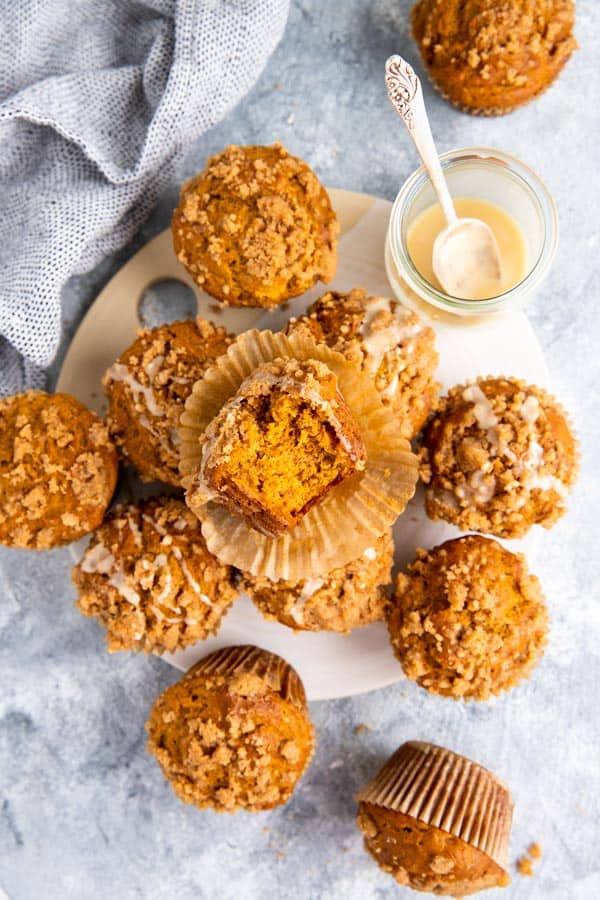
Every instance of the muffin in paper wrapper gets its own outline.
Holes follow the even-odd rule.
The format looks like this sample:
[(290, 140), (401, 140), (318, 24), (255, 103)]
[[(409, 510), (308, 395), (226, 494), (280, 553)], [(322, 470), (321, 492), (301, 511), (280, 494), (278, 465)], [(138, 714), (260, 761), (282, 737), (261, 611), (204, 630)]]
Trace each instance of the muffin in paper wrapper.
[(374, 804), (412, 817), (460, 839), (484, 853), (505, 871), (508, 866), (508, 849), (512, 819), (513, 803), (508, 788), (488, 770), (476, 763), (447, 749), (428, 743), (412, 741), (404, 744), (393, 754), (380, 771), (357, 795), (357, 801)]
[(202, 532), (209, 550), (219, 559), (256, 576), (294, 581), (322, 575), (359, 557), (399, 516), (414, 493), (418, 475), (417, 458), (411, 451), (408, 441), (401, 436), (399, 424), (389, 407), (384, 406), (368, 375), (361, 373), (339, 353), (302, 335), (287, 336), (266, 331), (251, 330), (241, 335), (194, 386), (180, 421), (180, 468), (184, 487), (189, 487), (200, 462), (201, 454), (200, 438), (208, 425), (243, 382), (258, 366), (279, 358), (312, 359), (325, 363), (337, 377), (339, 390), (358, 425), (367, 451), (366, 468), (330, 489), (327, 495), (309, 511), (293, 529), (277, 537), (268, 536), (255, 529), (245, 520), (214, 501), (191, 507), (202, 523)]
[(285, 700), (290, 702), (298, 708), (304, 710), (307, 706), (306, 696), (303, 684), (295, 669), (280, 656), (252, 645), (242, 645), (222, 648), (194, 664), (184, 676), (184, 680), (201, 676), (218, 676), (229, 677), (241, 674), (254, 674), (262, 679)]

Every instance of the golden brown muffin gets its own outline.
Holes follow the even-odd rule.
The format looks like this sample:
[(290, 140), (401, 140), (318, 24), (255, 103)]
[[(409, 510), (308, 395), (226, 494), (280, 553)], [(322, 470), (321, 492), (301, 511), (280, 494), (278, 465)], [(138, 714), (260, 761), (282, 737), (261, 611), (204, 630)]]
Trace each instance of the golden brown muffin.
[(173, 498), (162, 497), (117, 507), (96, 533), (79, 564), (73, 570), (73, 581), (79, 591), (78, 608), (83, 615), (97, 618), (105, 627), (108, 651), (131, 650), (160, 653), (184, 648), (216, 632), (223, 616), (237, 595), (233, 582), (233, 570), (215, 559), (206, 548), (199, 522), (182, 501)]
[(65, 393), (49, 394), (39, 391), (29, 391), (0, 400), (0, 542), (9, 546), (42, 550), (59, 546), (81, 538), (100, 524), (114, 492), (118, 470), (117, 454), (103, 422), (75, 398)]
[(390, 583), (394, 549), (391, 530), (383, 535), (357, 559), (321, 577), (305, 579), (295, 582), (281, 580), (274, 582), (264, 577), (244, 575), (242, 585), (266, 619), (276, 620), (295, 630), (317, 631), (325, 630), (346, 633), (352, 629), (383, 619), (385, 607), (389, 599), (388, 587)]
[(421, 475), (426, 484), (426, 510), (429, 518), (446, 520), (465, 530), (479, 531), (507, 538), (523, 536), (534, 523), (549, 528), (564, 514), (566, 497), (577, 476), (578, 462), (577, 445), (565, 414), (555, 400), (542, 389), (511, 378), (489, 377), (468, 385), (460, 385), (451, 389), (426, 429), (423, 440)]
[(149, 736), (148, 749), (155, 755), (166, 778), (179, 798), (202, 809), (211, 808), (219, 812), (262, 811), (286, 803), (290, 798), (313, 753), (314, 735), (302, 682), (293, 668), (279, 656), (251, 646), (225, 648), (207, 657), (194, 666), (182, 680), (168, 688), (155, 702), (147, 726)]
[(278, 143), (271, 146), (231, 146), (209, 159), (206, 169), (182, 187), (179, 205), (173, 215), (172, 225), (175, 253), (192, 277), (204, 290), (227, 305), (271, 308), (306, 291), (319, 279), (326, 283), (334, 277), (336, 265), (336, 248), (339, 226), (327, 193), (312, 170), (301, 160), (291, 155)]
[(336, 376), (325, 364), (315, 360), (278, 359), (260, 366), (241, 385), (237, 392), (223, 407), (202, 435), (202, 456), (198, 472), (186, 494), (186, 500), (193, 510), (212, 499), (246, 518), (253, 527), (266, 534), (277, 535), (291, 528), (336, 484), (365, 467), (366, 452), (357, 424), (338, 390)]
[(194, 321), (180, 321), (139, 332), (136, 340), (106, 372), (102, 383), (109, 401), (108, 422), (111, 434), (126, 460), (133, 464), (144, 481), (161, 481), (176, 486), (180, 485), (178, 448), (179, 438), (178, 434), (179, 418), (194, 385), (219, 356), (223, 355), (234, 338), (223, 329), (199, 318)]
[(555, 79), (577, 45), (573, 33), (575, 6), (574, 0), (505, 0), (500, 4), (492, 0), (420, 0), (412, 9), (412, 28), (425, 66), (434, 84), (442, 94), (455, 105), (468, 112), (485, 115), (500, 115), (530, 101), (543, 92)]
[(431, 692), (457, 698), (483, 700), (510, 688), (528, 676), (542, 655), (546, 640), (548, 621), (546, 606), (538, 579), (528, 572), (525, 557), (508, 551), (497, 542), (478, 535), (469, 535), (445, 543), (430, 551), (418, 550), (416, 560), (397, 578), (395, 594), (388, 609), (388, 627), (394, 651), (406, 675)]
[(402, 745), (386, 763), (379, 773), (358, 795), (359, 805), (357, 823), (364, 835), (365, 847), (382, 869), (394, 877), (400, 885), (435, 894), (460, 897), (490, 888), (507, 886), (511, 880), (507, 871), (508, 851), (513, 806), (509, 791), (492, 773), (470, 760), (435, 745), (412, 741)]
[(403, 437), (411, 440), (419, 432), (435, 404), (439, 386), (434, 376), (438, 361), (433, 330), (424, 324), (417, 315), (394, 300), (370, 296), (362, 289), (354, 289), (348, 293), (330, 292), (313, 303), (304, 316), (289, 321), (286, 331), (289, 335), (305, 334), (341, 353), (361, 371), (365, 371), (371, 376), (384, 404), (389, 405), (399, 417)]

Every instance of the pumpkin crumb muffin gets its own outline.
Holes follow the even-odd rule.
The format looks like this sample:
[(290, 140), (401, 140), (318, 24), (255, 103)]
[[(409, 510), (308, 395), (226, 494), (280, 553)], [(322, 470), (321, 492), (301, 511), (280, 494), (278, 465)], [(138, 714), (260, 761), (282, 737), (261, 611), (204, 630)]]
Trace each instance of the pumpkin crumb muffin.
[(199, 522), (181, 500), (159, 496), (138, 503), (118, 506), (97, 531), (79, 564), (73, 570), (73, 581), (79, 592), (77, 606), (83, 615), (96, 618), (106, 629), (108, 651), (129, 650), (162, 653), (184, 648), (216, 632), (223, 616), (237, 595), (232, 568), (217, 561), (206, 549)]
[(97, 527), (101, 522), (114, 492), (118, 471), (117, 453), (104, 424), (99, 418), (71, 395), (61, 393), (51, 394), (34, 390), (0, 399), (0, 543), (13, 547), (46, 550), (77, 540)]
[(359, 792), (357, 823), (364, 836), (365, 849), (371, 854), (379, 866), (400, 884), (415, 890), (460, 897), (490, 888), (507, 886), (511, 880), (507, 870), (508, 850), (513, 806), (509, 791), (493, 774), (481, 766), (444, 748), (421, 742), (411, 741), (402, 745), (392, 756), (373, 780)]
[(468, 112), (485, 115), (500, 115), (528, 102), (543, 92), (555, 79), (577, 46), (573, 33), (575, 10), (574, 0), (507, 0), (500, 4), (492, 0), (421, 0), (412, 8), (412, 30), (426, 68), (435, 87), (454, 105)]
[(542, 389), (512, 378), (488, 377), (471, 384), (455, 386), (441, 401), (423, 436), (421, 476), (426, 485), (426, 512), (431, 519), (445, 519), (464, 530), (479, 531), (506, 538), (521, 537), (536, 523), (549, 528), (565, 513), (568, 491), (576, 481), (578, 466), (578, 448), (566, 416), (557, 402)]
[(155, 755), (164, 775), (179, 798), (202, 809), (211, 808), (218, 812), (253, 811), (267, 810), (288, 802), (313, 753), (314, 735), (302, 682), (293, 668), (279, 656), (253, 646), (225, 647), (200, 661), (177, 683), (168, 688), (155, 702), (147, 725), (149, 751)]
[(391, 529), (364, 551), (359, 558), (321, 577), (304, 579), (294, 582), (284, 580), (272, 581), (267, 578), (245, 574), (242, 579), (243, 587), (266, 618), (275, 620), (291, 628), (301, 631), (319, 631), (323, 630), (347, 633), (352, 629), (383, 619), (385, 607), (389, 599), (388, 588), (390, 584), (394, 550)]
[(546, 606), (538, 579), (529, 573), (524, 555), (512, 553), (493, 540), (477, 535), (469, 535), (445, 543), (430, 551), (418, 550), (415, 561), (409, 565), (406, 574), (399, 574), (387, 618), (393, 649), (407, 677), (432, 693), (458, 698), (482, 700), (509, 689), (528, 676), (541, 657), (546, 641), (548, 622)]
[(434, 377), (439, 357), (435, 349), (435, 334), (415, 313), (394, 300), (368, 295), (364, 289), (356, 288), (347, 293), (329, 292), (312, 304), (304, 315), (289, 321), (286, 331), (288, 335), (305, 334), (341, 353), (361, 371), (365, 371), (371, 376), (384, 404), (389, 405), (397, 415), (401, 426), (402, 436), (410, 440), (419, 432), (436, 403), (436, 396), (440, 386)]
[(174, 247), (178, 258), (199, 286), (226, 305), (273, 308), (292, 297), (302, 294), (320, 279), (325, 283), (334, 277), (336, 266), (336, 248), (339, 226), (326, 191), (310, 167), (277, 143), (271, 146), (231, 146), (209, 159), (206, 168), (182, 187), (179, 204), (172, 218)]
[(198, 317), (195, 321), (181, 321), (139, 331), (136, 339), (105, 374), (103, 384), (109, 403), (108, 422), (111, 434), (126, 460), (134, 466), (144, 481), (160, 481), (176, 486), (180, 485), (178, 446), (179, 442), (178, 427), (181, 413), (194, 385), (219, 356), (223, 355), (234, 338), (226, 330)]
[(237, 392), (222, 408), (201, 436), (202, 452), (199, 468), (186, 494), (186, 500), (193, 510), (212, 499), (246, 518), (253, 527), (266, 534), (278, 535), (295, 526), (302, 516), (335, 485), (365, 467), (366, 451), (357, 424), (338, 390), (336, 376), (325, 364), (315, 360), (301, 361), (292, 358), (278, 359), (260, 366), (242, 383)]

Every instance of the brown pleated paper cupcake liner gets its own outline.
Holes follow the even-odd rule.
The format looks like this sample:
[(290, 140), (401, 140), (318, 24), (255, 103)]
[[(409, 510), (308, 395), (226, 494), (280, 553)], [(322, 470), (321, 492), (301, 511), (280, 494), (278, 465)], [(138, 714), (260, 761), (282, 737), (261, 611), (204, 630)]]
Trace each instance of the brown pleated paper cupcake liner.
[(508, 865), (508, 852), (513, 806), (509, 790), (490, 772), (478, 764), (449, 750), (432, 744), (411, 741), (402, 745), (385, 764), (376, 777), (359, 792), (356, 800), (373, 804), (402, 813), (457, 837), (489, 856), (497, 865), (506, 870)]
[(292, 703), (298, 708), (306, 709), (307, 702), (303, 684), (295, 669), (280, 656), (252, 645), (241, 645), (223, 648), (199, 661), (190, 668), (184, 677), (185, 680), (201, 676), (232, 676), (242, 674), (253, 674), (265, 680), (274, 691), (280, 694), (283, 699)]
[(305, 515), (295, 528), (277, 537), (267, 536), (253, 528), (246, 520), (214, 502), (191, 507), (202, 523), (202, 532), (210, 551), (218, 558), (255, 576), (263, 575), (274, 581), (281, 579), (295, 581), (324, 574), (355, 559), (396, 520), (414, 493), (417, 479), (417, 459), (401, 434), (399, 424), (389, 407), (384, 406), (368, 376), (360, 372), (340, 354), (303, 335), (288, 336), (253, 330), (243, 334), (194, 387), (181, 418), (180, 465), (184, 487), (190, 486), (200, 461), (202, 434), (212, 419), (258, 366), (278, 358), (314, 359), (324, 362), (336, 375), (340, 392), (359, 426), (367, 453), (366, 469), (334, 487)]

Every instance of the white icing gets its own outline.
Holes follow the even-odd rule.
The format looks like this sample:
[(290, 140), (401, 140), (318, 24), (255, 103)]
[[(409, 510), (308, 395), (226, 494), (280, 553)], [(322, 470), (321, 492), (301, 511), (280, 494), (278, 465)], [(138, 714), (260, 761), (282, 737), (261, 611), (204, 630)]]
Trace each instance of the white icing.
[(474, 471), (467, 482), (456, 487), (456, 493), (459, 498), (470, 503), (480, 504), (484, 504), (490, 501), (495, 494), (496, 486), (496, 479), (492, 476), (486, 476), (485, 471)]
[(92, 573), (109, 574), (115, 565), (115, 558), (105, 546), (103, 543), (98, 543), (87, 550), (81, 562), (81, 570), (85, 573)]
[[(365, 317), (359, 330), (362, 340), (362, 347), (370, 359), (367, 367), (372, 371), (376, 371), (385, 355), (390, 351), (397, 349), (405, 342), (419, 335), (423, 330), (424, 325), (420, 322), (411, 322), (413, 314), (399, 303), (392, 307), (392, 301), (386, 298), (371, 298), (365, 305)], [(381, 312), (392, 314), (392, 321), (384, 327), (380, 328), (372, 327)]]
[(164, 415), (164, 409), (159, 406), (156, 401), (152, 389), (141, 384), (134, 376), (127, 366), (121, 363), (116, 363), (108, 369), (106, 375), (110, 380), (122, 382), (128, 386), (135, 397), (139, 396), (143, 397), (145, 405), (150, 413), (155, 416), (159, 417)]
[(369, 561), (373, 561), (375, 560), (377, 556), (377, 552), (375, 548), (373, 547), (368, 547), (363, 553), (363, 554)]
[(212, 602), (208, 596), (203, 592), (200, 586), (193, 576), (189, 569), (181, 551), (178, 547), (174, 546), (172, 550), (173, 554), (177, 560), (184, 576), (189, 585), (196, 594), (198, 595), (200, 600), (208, 606), (212, 606)]
[(318, 590), (326, 584), (325, 580), (321, 578), (310, 578), (305, 580), (300, 594), (292, 606), (289, 611), (290, 616), (300, 625), (304, 624), (304, 608), (306, 601), (312, 597)]
[(181, 518), (176, 519), (173, 524), (173, 528), (177, 531), (181, 532), (185, 530), (187, 526), (187, 523), (185, 519), (180, 517)]
[(520, 410), (520, 415), (523, 420), (528, 423), (534, 423), (538, 418), (540, 411), (539, 400), (533, 395), (527, 397)]
[(131, 514), (127, 514), (126, 518), (129, 528), (133, 535), (136, 546), (141, 547), (143, 546), (143, 542), (142, 535), (136, 520), (135, 520)]
[(532, 439), (529, 446), (527, 453), (524, 458), (522, 464), (527, 471), (526, 484), (529, 490), (554, 491), (564, 500), (568, 493), (568, 487), (558, 478), (551, 474), (541, 474), (539, 470), (544, 465), (544, 451), (542, 446), (536, 441)]
[(157, 522), (150, 516), (146, 514), (143, 514), (142, 517), (144, 521), (148, 523), (159, 536), (164, 537), (167, 535), (166, 529)]
[(109, 583), (120, 593), (122, 597), (134, 606), (138, 606), (140, 602), (140, 596), (129, 584), (125, 575), (121, 569), (117, 568), (114, 572), (108, 579)]
[[(493, 411), (491, 403), (479, 385), (475, 384), (465, 388), (462, 395), (464, 400), (473, 404), (474, 408), (473, 413), (481, 429), (486, 431), (493, 429), (498, 425), (498, 420)], [(497, 435), (494, 441), (497, 442)]]
[(157, 355), (154, 359), (149, 362), (145, 367), (145, 372), (152, 381), (160, 369), (164, 361), (164, 355)]

